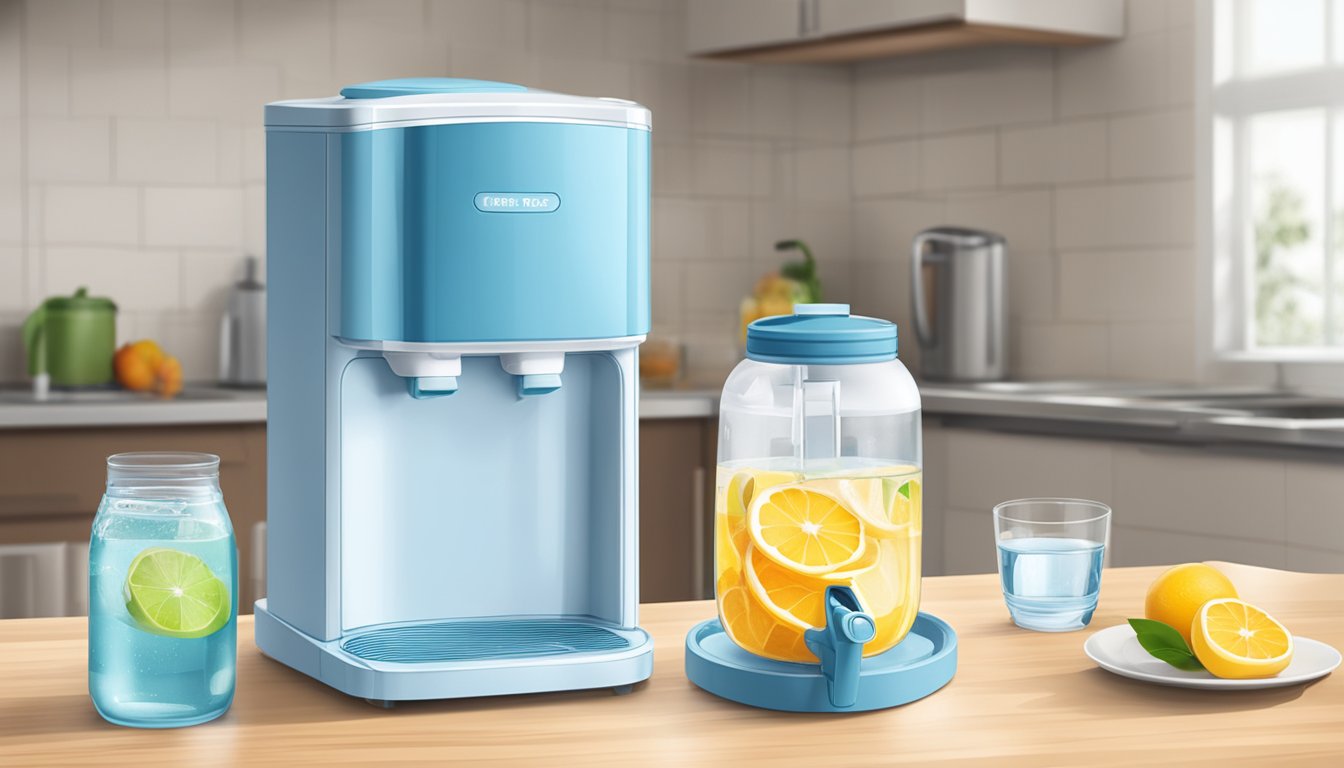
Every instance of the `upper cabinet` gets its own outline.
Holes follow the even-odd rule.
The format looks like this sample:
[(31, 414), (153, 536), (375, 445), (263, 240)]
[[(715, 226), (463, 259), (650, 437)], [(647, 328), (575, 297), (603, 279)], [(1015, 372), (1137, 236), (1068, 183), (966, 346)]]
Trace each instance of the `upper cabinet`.
[(690, 0), (688, 7), (688, 49), (694, 55), (766, 62), (838, 62), (887, 57), (932, 50), (1006, 43), (1044, 45), (1085, 45), (1121, 38), (1124, 31), (1124, 0)]

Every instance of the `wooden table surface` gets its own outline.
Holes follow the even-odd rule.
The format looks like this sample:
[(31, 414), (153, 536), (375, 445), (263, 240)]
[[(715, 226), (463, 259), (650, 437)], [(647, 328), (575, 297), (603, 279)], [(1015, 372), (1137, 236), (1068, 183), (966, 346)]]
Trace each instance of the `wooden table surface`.
[[(1246, 765), (1344, 765), (1344, 675), (1338, 673), (1315, 684), (1255, 692), (1194, 691), (1153, 686), (1119, 678), (1096, 668), (1083, 654), (1082, 643), (1090, 632), (1141, 614), (1143, 593), (1160, 568), (1108, 569), (1098, 611), (1089, 630), (1062, 634), (1032, 633), (1010, 624), (994, 575), (926, 578), (923, 608), (948, 620), (959, 633), (959, 671), (949, 686), (925, 700), (891, 710), (843, 715), (803, 715), (758, 710), (720, 700), (692, 686), (683, 675), (684, 636), (690, 625), (714, 614), (711, 601), (645, 605), (641, 623), (657, 639), (654, 677), (626, 697), (600, 691), (404, 704), (386, 711), (350, 698), (262, 656), (252, 642), (251, 616), (240, 621), (237, 697), (230, 712), (212, 724), (153, 732), (112, 726), (96, 716), (87, 694), (84, 619), (41, 619), (0, 621), (0, 765), (68, 764), (193, 766), (220, 763), (469, 763), (474, 765), (675, 766), (709, 764), (825, 767), (855, 765), (1169, 765), (1224, 762)], [(1268, 609), (1296, 633), (1344, 648), (1344, 575), (1311, 575), (1219, 563), (1247, 599)]]

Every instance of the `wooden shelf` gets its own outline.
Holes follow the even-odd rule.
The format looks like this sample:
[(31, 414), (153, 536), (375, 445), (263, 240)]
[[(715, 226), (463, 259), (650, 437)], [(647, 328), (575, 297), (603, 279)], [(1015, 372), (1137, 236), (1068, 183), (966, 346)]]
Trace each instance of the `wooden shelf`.
[(949, 22), (906, 28), (807, 40), (778, 45), (703, 54), (707, 58), (765, 63), (841, 63), (893, 57), (933, 51), (1007, 44), (1042, 46), (1082, 46), (1108, 42), (1113, 39), (1065, 33), (958, 22)]

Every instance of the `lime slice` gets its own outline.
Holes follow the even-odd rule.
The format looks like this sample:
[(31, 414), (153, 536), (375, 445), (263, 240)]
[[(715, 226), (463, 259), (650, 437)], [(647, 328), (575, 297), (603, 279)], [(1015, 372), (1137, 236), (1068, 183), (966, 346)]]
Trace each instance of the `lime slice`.
[(201, 638), (214, 633), (226, 625), (231, 615), (229, 589), (198, 556), (168, 548), (148, 548), (135, 557), (129, 567), (124, 590), (127, 609), (141, 629), (154, 634), (178, 638)]

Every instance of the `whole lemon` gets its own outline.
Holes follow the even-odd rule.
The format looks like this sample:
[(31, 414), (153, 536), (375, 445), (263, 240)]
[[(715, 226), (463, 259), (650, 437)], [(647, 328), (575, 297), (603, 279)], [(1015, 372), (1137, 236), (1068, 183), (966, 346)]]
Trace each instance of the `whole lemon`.
[(1176, 629), (1189, 645), (1191, 641), (1192, 625), (1202, 606), (1211, 599), (1237, 598), (1238, 594), (1230, 580), (1217, 569), (1203, 563), (1189, 563), (1176, 566), (1163, 573), (1152, 584), (1147, 593), (1145, 604), (1145, 618), (1165, 623)]

